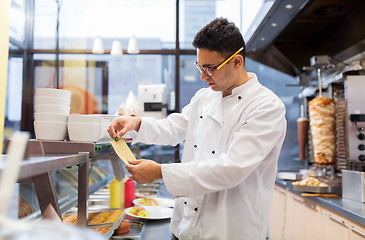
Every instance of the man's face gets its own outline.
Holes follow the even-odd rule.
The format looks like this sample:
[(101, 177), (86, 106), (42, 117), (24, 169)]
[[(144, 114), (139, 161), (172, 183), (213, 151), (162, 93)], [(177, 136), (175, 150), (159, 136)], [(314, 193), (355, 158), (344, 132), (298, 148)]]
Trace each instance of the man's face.
[[(233, 58), (223, 66), (219, 69), (212, 70), (213, 76), (209, 76), (203, 71), (201, 74), (201, 79), (207, 82), (208, 86), (210, 86), (212, 90), (217, 91), (222, 91), (226, 95), (230, 95), (231, 91), (235, 87), (236, 80), (236, 76), (235, 72), (234, 67), (235, 58)], [(217, 52), (213, 51), (203, 48), (197, 50), (197, 61), (200, 66), (205, 67), (215, 67), (222, 63), (226, 58), (222, 56)]]

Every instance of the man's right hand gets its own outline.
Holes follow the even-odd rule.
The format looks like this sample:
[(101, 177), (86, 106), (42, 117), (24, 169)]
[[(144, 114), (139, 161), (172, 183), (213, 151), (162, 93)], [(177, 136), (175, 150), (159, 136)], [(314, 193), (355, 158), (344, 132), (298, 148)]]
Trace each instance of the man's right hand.
[(113, 140), (116, 136), (119, 139), (129, 131), (133, 130), (138, 131), (140, 127), (141, 123), (141, 118), (137, 117), (120, 117), (115, 119), (114, 119), (112, 123), (110, 125), (107, 131)]

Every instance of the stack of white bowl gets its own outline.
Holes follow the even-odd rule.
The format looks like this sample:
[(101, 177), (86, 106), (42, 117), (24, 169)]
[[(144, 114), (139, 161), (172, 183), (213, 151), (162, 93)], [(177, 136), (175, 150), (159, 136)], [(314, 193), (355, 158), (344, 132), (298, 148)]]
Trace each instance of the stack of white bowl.
[(66, 138), (67, 128), (67, 119), (70, 111), (71, 93), (70, 91), (58, 89), (50, 88), (37, 88), (36, 91), (35, 103), (34, 124), (36, 139), (43, 140), (63, 140)]

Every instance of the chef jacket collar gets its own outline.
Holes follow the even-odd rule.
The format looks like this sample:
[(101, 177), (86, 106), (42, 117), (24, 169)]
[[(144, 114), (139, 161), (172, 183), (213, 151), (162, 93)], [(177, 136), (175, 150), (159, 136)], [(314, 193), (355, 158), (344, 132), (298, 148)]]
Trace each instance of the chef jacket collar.
[(225, 98), (229, 98), (233, 96), (239, 96), (244, 97), (246, 92), (254, 85), (258, 82), (256, 74), (252, 73), (248, 73), (250, 80), (245, 83), (237, 87), (232, 90), (232, 94), (224, 98), (223, 97), (223, 92), (215, 93), (218, 95), (219, 93), (221, 97), (218, 97), (214, 99), (210, 102), (210, 107), (207, 109), (209, 109), (206, 114), (215, 120), (219, 123), (222, 124), (223, 118), (222, 106), (222, 102)]
[(257, 77), (255, 73), (248, 72), (249, 80), (245, 83), (233, 89), (232, 90), (232, 94), (228, 97), (242, 95), (243, 98), (244, 96), (244, 95), (251, 87), (257, 83), (258, 83), (258, 81)]

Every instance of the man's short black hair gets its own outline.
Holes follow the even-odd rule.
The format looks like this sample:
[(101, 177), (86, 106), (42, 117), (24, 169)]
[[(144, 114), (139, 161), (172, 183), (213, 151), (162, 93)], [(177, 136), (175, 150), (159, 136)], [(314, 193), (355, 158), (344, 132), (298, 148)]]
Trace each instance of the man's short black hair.
[(211, 51), (215, 51), (221, 54), (226, 57), (228, 57), (234, 53), (242, 47), (244, 48), (240, 53), (245, 59), (245, 43), (240, 31), (233, 22), (229, 22), (226, 18), (217, 18), (202, 28), (196, 35), (193, 41), (193, 46), (197, 48), (205, 48)]

